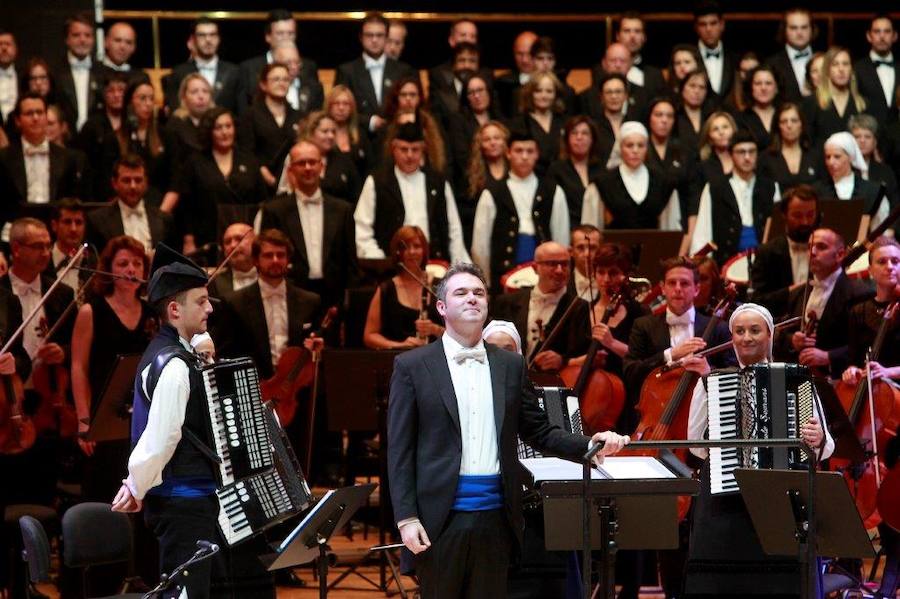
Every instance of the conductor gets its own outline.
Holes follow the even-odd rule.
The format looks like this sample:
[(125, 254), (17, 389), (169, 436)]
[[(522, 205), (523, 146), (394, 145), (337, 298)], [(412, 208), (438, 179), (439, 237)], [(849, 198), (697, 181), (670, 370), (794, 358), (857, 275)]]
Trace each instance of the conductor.
[(611, 432), (596, 433), (593, 438), (569, 433), (549, 424), (528, 379), (522, 356), (481, 341), (487, 310), (487, 284), (479, 268), (471, 264), (452, 265), (438, 287), (436, 307), (447, 327), (440, 341), (406, 352), (395, 359), (388, 409), (388, 472), (395, 517), (405, 547), (414, 554), (422, 598), (444, 597), (505, 597), (507, 570), (512, 555), (521, 543), (523, 524), (521, 489), (517, 472), (516, 436), (544, 452), (578, 460), (592, 443), (603, 441), (602, 456), (618, 452), (630, 439)]

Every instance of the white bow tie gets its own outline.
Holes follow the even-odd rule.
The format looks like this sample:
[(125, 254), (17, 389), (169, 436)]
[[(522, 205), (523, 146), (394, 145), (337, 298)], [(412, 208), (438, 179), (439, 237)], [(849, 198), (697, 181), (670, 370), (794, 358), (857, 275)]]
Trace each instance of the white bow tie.
[(126, 218), (143, 218), (145, 214), (144, 208), (140, 206), (133, 208), (126, 205), (122, 204), (123, 213)]
[(13, 286), (16, 292), (16, 295), (23, 296), (31, 294), (41, 295), (40, 280), (41, 279), (37, 278), (31, 283), (26, 283), (22, 281), (14, 281)]
[(667, 311), (666, 314), (666, 321), (667, 325), (672, 326), (689, 326), (692, 324), (689, 312), (686, 312), (679, 316)]
[(265, 289), (261, 287), (260, 291), (263, 299), (278, 299), (286, 297), (286, 288), (282, 286), (277, 286), (279, 287)]
[(74, 70), (89, 70), (91, 67), (91, 59), (87, 57), (83, 59), (70, 59), (70, 67)]
[(454, 358), (457, 364), (462, 364), (469, 359), (474, 359), (481, 363), (484, 363), (486, 359), (486, 352), (484, 349), (472, 348), (463, 348), (455, 353)]
[(27, 145), (23, 145), (23, 152), (25, 156), (30, 156), (49, 155), (49, 142), (45, 141), (39, 145), (35, 146)]

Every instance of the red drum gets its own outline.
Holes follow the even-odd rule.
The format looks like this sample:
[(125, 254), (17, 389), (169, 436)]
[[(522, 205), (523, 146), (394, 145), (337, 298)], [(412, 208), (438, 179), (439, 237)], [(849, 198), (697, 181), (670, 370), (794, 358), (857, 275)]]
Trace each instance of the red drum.
[(513, 292), (524, 287), (532, 287), (537, 285), (538, 281), (538, 276), (534, 266), (535, 262), (531, 261), (519, 265), (510, 270), (500, 277), (500, 282), (505, 292)]
[(848, 277), (859, 279), (870, 279), (869, 266), (869, 256), (868, 252), (865, 252), (845, 270)]
[(735, 255), (724, 264), (721, 270), (721, 278), (727, 283), (732, 283), (738, 286), (749, 286), (750, 282), (750, 267), (748, 257), (749, 251), (744, 251)]

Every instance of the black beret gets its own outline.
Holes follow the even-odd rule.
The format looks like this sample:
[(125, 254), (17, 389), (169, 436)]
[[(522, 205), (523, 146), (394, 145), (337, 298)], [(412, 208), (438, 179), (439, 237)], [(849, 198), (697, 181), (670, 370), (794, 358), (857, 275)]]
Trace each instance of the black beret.
[(156, 249), (151, 270), (151, 274), (148, 286), (148, 301), (153, 304), (165, 298), (173, 296), (180, 292), (199, 287), (205, 287), (208, 282), (208, 275), (202, 268), (188, 258), (160, 242)]
[(424, 134), (420, 125), (416, 123), (404, 123), (397, 128), (395, 138), (397, 140), (408, 142), (417, 142), (424, 141)]

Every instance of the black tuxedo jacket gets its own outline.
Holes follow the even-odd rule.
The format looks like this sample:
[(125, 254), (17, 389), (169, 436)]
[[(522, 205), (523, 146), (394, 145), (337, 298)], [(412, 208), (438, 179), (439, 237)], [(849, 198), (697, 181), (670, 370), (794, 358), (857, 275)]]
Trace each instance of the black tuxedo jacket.
[(348, 86), (355, 97), (360, 118), (360, 125), (367, 131), (369, 120), (372, 115), (379, 114), (394, 82), (403, 77), (418, 77), (417, 72), (406, 63), (389, 58), (386, 59), (382, 81), (381, 99), (382, 103), (378, 103), (374, 87), (361, 55), (352, 61), (341, 64), (336, 71), (334, 85), (342, 84)]
[[(442, 341), (438, 341), (401, 354), (395, 359), (388, 408), (388, 474), (395, 521), (418, 517), (432, 542), (437, 541), (453, 504), (459, 478), (462, 444), (458, 405)], [(521, 484), (516, 449), (518, 436), (533, 446), (554, 455), (575, 459), (587, 449), (588, 437), (571, 434), (549, 424), (546, 415), (537, 403), (533, 387), (527, 379), (524, 360), (518, 355), (485, 343), (491, 375), (491, 384), (505, 512), (512, 532), (520, 543), (524, 526), (521, 501)]]
[(867, 105), (865, 112), (875, 117), (879, 123), (885, 124), (897, 119), (896, 95), (900, 89), (900, 66), (895, 62), (894, 69), (895, 79), (892, 100), (889, 105), (886, 100), (880, 79), (877, 74), (877, 69), (868, 53), (854, 64), (854, 69), (860, 93), (865, 97)]
[[(27, 183), (23, 147), (19, 140), (0, 151), (0, 204), (0, 214), (5, 222), (18, 217), (21, 207), (27, 203)], [(49, 146), (50, 179), (49, 184), (50, 204), (65, 197), (84, 197), (86, 181), (80, 168), (78, 156), (72, 151), (52, 143)]]
[[(57, 97), (73, 135), (79, 131), (76, 125), (78, 113), (78, 106), (74, 80), (72, 74), (71, 68), (65, 55), (61, 63), (55, 69), (53, 74)], [(103, 109), (103, 88), (106, 72), (109, 68), (94, 60), (90, 70), (88, 88), (88, 99), (86, 115), (90, 116), (93, 112)]]
[(753, 291), (753, 301), (765, 305), (776, 318), (787, 313), (788, 308), (789, 288), (794, 283), (788, 237), (781, 236), (773, 240), (759, 246), (756, 250), (750, 274)]
[[(664, 351), (671, 347), (671, 340), (664, 314), (651, 314), (639, 318), (634, 322), (628, 344), (629, 349), (623, 361), (625, 387), (638, 394), (645, 380), (652, 370), (665, 364)], [(719, 322), (706, 346), (711, 347), (730, 341), (731, 336), (725, 323)], [(729, 350), (710, 359), (713, 368), (730, 365), (736, 362), (733, 351)], [(694, 329), (694, 336), (701, 338), (710, 318), (695, 310)]]
[[(355, 222), (353, 216), (353, 206), (347, 202), (323, 194), (323, 215), (322, 266), (324, 283), (323, 300), (328, 306), (342, 304), (345, 289), (357, 280), (358, 270), (355, 240)], [(264, 205), (262, 217), (262, 229), (273, 228), (280, 229), (288, 235), (294, 247), (293, 268), (289, 275), (292, 281), (301, 288), (308, 288), (309, 280), (309, 266), (304, 234), (300, 219), (296, 197), (293, 193), (278, 194), (274, 200)]]
[[(219, 304), (222, 308), (221, 329), (215, 332), (214, 337), (222, 346), (223, 357), (249, 356), (253, 358), (261, 378), (266, 379), (274, 375), (274, 366), (272, 362), (268, 328), (259, 284), (258, 282), (229, 295)], [(287, 288), (288, 346), (299, 346), (310, 332), (314, 331), (318, 323), (321, 303), (318, 295), (304, 290), (288, 282)]]
[[(239, 114), (244, 112), (252, 103), (257, 94), (260, 74), (267, 61), (266, 53), (246, 60), (240, 63), (238, 77), (237, 109)], [(301, 83), (301, 88), (317, 83), (321, 87), (318, 77), (318, 68), (316, 63), (308, 58), (302, 56), (299, 76)]]
[(798, 82), (794, 73), (791, 62), (786, 50), (782, 47), (780, 50), (766, 60), (766, 64), (772, 67), (778, 75), (782, 83), (781, 96), (783, 101), (788, 101), (798, 103), (803, 101), (804, 97), (801, 91), (805, 82)]
[[(58, 285), (43, 305), (46, 320), (45, 324), (48, 329), (53, 327), (64, 313), (74, 298), (74, 291), (66, 285)], [(65, 349), (67, 362), (70, 357), (68, 348), (71, 342), (73, 325), (77, 311), (71, 311), (49, 341), (56, 342)], [(0, 277), (0, 288), (9, 293), (13, 302), (17, 304), (18, 312), (22, 315), (22, 306), (20, 301), (14, 293), (9, 275)], [(41, 283), (41, 293), (45, 295), (55, 281), (54, 277), (44, 274), (40, 275)], [(41, 326), (36, 316), (27, 327), (33, 328)], [(20, 318), (28, 317), (28, 314), (23, 314)]]
[(739, 56), (733, 52), (728, 51), (723, 44), (723, 68), (720, 88), (720, 92), (714, 92), (710, 85), (709, 91), (714, 97), (714, 102), (716, 106), (721, 105), (724, 100), (728, 98), (735, 83), (735, 73), (739, 64)]
[[(491, 319), (500, 319), (513, 322), (522, 340), (523, 350), (527, 346), (528, 332), (528, 317), (532, 287), (526, 287), (515, 292), (497, 296), (491, 304)], [(581, 344), (576, 342), (576, 337), (570, 334), (571, 331), (589, 331), (589, 307), (588, 302), (580, 301), (556, 338), (547, 347), (535, 346), (538, 352), (546, 350), (554, 351), (562, 355), (564, 364), (570, 358), (577, 355), (585, 349)], [(556, 326), (575, 296), (573, 290), (567, 290), (560, 300), (550, 319), (543, 326), (548, 335)], [(533, 356), (525, 356), (529, 359)]]
[[(113, 200), (110, 205), (90, 211), (87, 216), (87, 239), (101, 252), (110, 239), (125, 234), (120, 210), (118, 204), (118, 200)], [(162, 241), (177, 248), (179, 242), (174, 236), (174, 228), (172, 224), (172, 217), (149, 204), (145, 199), (144, 204), (149, 226), (152, 244), (155, 246)]]
[[(827, 351), (831, 364), (830, 370), (831, 376), (839, 378), (848, 364), (848, 333), (849, 314), (852, 306), (871, 294), (869, 287), (860, 281), (848, 278), (843, 271), (836, 282), (833, 290), (824, 308), (816, 330), (816, 340), (815, 347)], [(797, 362), (799, 353), (792, 346), (791, 339), (797, 328), (778, 333), (774, 348), (776, 361)], [(790, 292), (788, 303), (788, 317), (802, 316), (805, 309), (804, 299), (809, 296), (804, 286)]]
[[(17, 297), (12, 293), (8, 275), (0, 278), (0, 338), (7, 339), (19, 328), (23, 321), (21, 305)], [(10, 352), (14, 354), (16, 366), (16, 372), (23, 381), (28, 379), (32, 370), (32, 362), (24, 348), (22, 336), (20, 335), (10, 348)]]
[[(237, 65), (219, 58), (217, 65), (215, 83), (213, 87), (213, 98), (216, 105), (229, 109), (233, 112), (237, 110), (240, 79), (239, 70)], [(193, 73), (199, 72), (196, 63), (193, 59), (174, 67), (165, 87), (166, 104), (171, 112), (179, 107), (180, 101), (178, 97), (179, 88), (184, 78)]]

